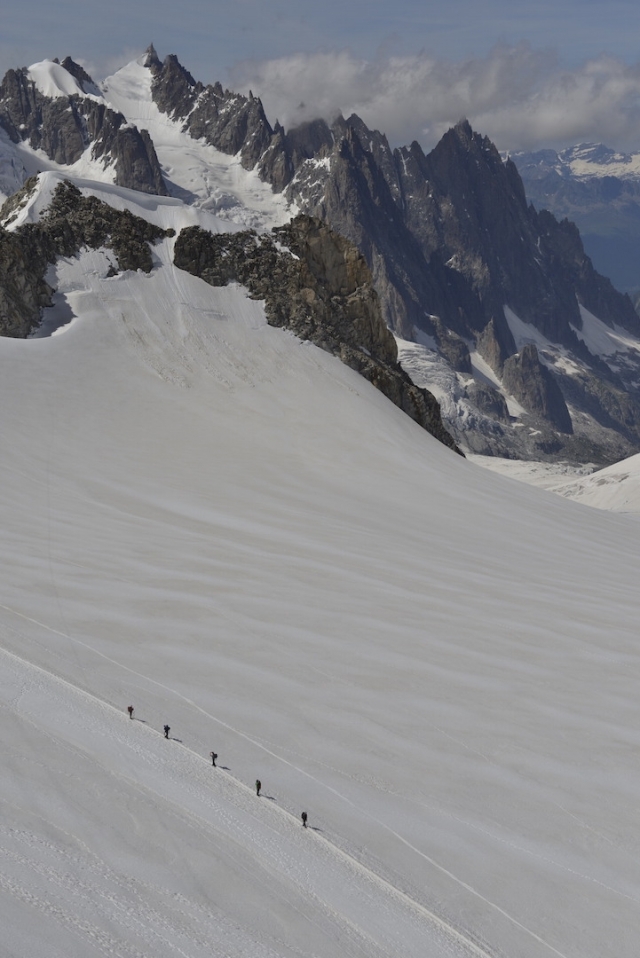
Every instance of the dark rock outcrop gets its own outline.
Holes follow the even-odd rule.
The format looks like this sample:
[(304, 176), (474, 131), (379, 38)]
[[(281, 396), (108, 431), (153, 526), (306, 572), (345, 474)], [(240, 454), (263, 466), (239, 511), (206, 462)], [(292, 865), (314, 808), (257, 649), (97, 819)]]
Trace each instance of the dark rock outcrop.
[[(12, 232), (0, 228), (0, 335), (25, 339), (39, 323), (42, 308), (51, 304), (52, 289), (45, 280), (46, 270), (58, 257), (75, 255), (82, 247), (113, 249), (119, 269), (140, 269), (148, 273), (153, 267), (150, 245), (168, 232), (126, 211), (116, 210), (92, 196), (85, 197), (70, 182), (63, 182), (57, 187), (51, 203), (38, 223), (25, 225)], [(33, 188), (33, 184), (25, 184), (27, 189)]]
[(561, 391), (556, 380), (541, 362), (534, 344), (526, 344), (521, 351), (508, 359), (504, 364), (503, 383), (505, 389), (532, 415), (541, 417), (564, 433), (573, 433), (571, 418)]
[[(86, 94), (99, 95), (99, 89), (89, 74), (84, 69), (81, 65), (72, 60), (71, 56), (67, 56), (60, 64), (69, 74), (75, 78), (82, 91)], [(59, 62), (56, 57), (53, 62)]]
[(302, 215), (268, 235), (259, 236), (253, 231), (214, 235), (195, 226), (182, 230), (175, 244), (174, 264), (216, 287), (236, 281), (246, 286), (252, 296), (264, 300), (267, 318), (271, 325), (289, 328), (302, 339), (308, 340), (339, 357), (366, 378), (412, 418), (450, 448), (457, 448), (442, 424), (438, 404), (431, 394), (415, 386), (398, 364), (395, 340), (383, 321), (378, 300), (365, 260), (354, 246), (319, 220)]
[(474, 381), (467, 386), (465, 390), (468, 400), (482, 412), (489, 416), (502, 422), (509, 422), (510, 418), (506, 401), (502, 394), (495, 388), (486, 383)]
[(44, 279), (49, 263), (46, 252), (33, 235), (19, 235), (0, 229), (0, 335), (16, 338), (26, 338), (39, 322), (42, 308), (51, 304), (52, 289)]

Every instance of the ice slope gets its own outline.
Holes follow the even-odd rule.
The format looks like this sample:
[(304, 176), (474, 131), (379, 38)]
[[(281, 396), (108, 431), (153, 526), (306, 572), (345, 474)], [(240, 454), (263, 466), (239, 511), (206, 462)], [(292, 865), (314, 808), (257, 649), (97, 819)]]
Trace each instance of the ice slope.
[[(36, 188), (26, 199), (6, 229), (13, 231), (24, 224), (36, 222), (49, 205), (57, 187), (64, 181), (71, 181), (85, 195), (93, 195), (105, 203), (119, 210), (129, 209), (133, 214), (166, 229), (172, 228), (177, 232), (186, 227), (196, 225), (212, 232), (232, 232), (242, 229), (242, 225), (224, 220), (209, 211), (187, 205), (179, 199), (138, 192), (107, 183), (70, 175), (62, 171), (49, 171), (39, 174)], [(165, 257), (170, 261), (173, 243), (164, 246)], [(78, 282), (84, 283), (84, 276), (81, 268), (78, 273)]]
[[(170, 239), (157, 247), (155, 271), (106, 278), (106, 253), (87, 253), (58, 265), (58, 314), (77, 317), (53, 336), (26, 341), (0, 340), (1, 702), (0, 925), (5, 953), (14, 956), (297, 956), (367, 958), (466, 956), (635, 958), (640, 932), (640, 733), (637, 571), (640, 547), (635, 520), (600, 512), (489, 473), (449, 452), (337, 359), (266, 324), (261, 305), (234, 288), (215, 290), (170, 266)], [(169, 217), (176, 201), (140, 197)], [(213, 748), (225, 769), (213, 771), (207, 757)], [(312, 831), (299, 826), (300, 810), (307, 810)], [(263, 780), (263, 798), (252, 793), (256, 776)]]

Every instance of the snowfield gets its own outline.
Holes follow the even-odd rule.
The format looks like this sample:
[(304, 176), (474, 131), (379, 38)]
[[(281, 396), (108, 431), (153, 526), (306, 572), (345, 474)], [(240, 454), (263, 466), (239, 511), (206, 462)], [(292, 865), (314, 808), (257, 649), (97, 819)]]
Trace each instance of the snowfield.
[[(171, 266), (171, 238), (155, 247), (155, 271), (107, 278), (108, 252), (86, 252), (55, 267), (56, 301), (39, 338), (0, 341), (2, 582), (0, 636), (3, 773), (0, 786), (0, 921), (3, 955), (39, 958), (250, 956), (428, 958), (635, 958), (640, 931), (640, 731), (637, 573), (640, 545), (635, 519), (593, 510), (488, 472), (446, 450), (339, 360), (267, 323), (262, 306), (236, 287), (215, 290)], [(134, 210), (176, 228), (208, 215), (208, 229), (227, 228), (205, 211), (181, 211), (178, 201), (144, 196)], [(87, 182), (119, 202), (134, 203), (127, 191)], [(21, 215), (35, 217), (43, 200), (36, 194)], [(54, 188), (58, 173), (41, 176), (41, 195)]]
[(528, 483), (594, 508), (626, 514), (630, 517), (640, 515), (640, 454), (595, 471), (593, 466), (577, 466), (566, 463), (550, 463), (521, 461), (474, 455), (469, 457), (476, 464), (507, 477)]
[(552, 491), (595, 508), (636, 515), (640, 515), (640, 455), (635, 455), (584, 477), (552, 486)]

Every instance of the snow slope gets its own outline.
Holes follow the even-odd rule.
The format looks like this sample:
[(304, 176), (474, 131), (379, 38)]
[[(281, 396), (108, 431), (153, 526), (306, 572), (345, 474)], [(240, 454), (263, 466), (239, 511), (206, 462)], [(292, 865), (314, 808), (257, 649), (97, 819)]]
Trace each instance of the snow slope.
[(33, 82), (39, 92), (47, 98), (54, 98), (76, 96), (92, 99), (98, 102), (104, 102), (102, 95), (96, 86), (88, 83), (86, 91), (71, 73), (58, 63), (50, 60), (44, 60), (30, 66), (27, 71), (29, 79)]
[(475, 455), (469, 457), (474, 463), (503, 476), (533, 485), (594, 508), (640, 516), (640, 454), (596, 471), (593, 466), (577, 466), (567, 463), (528, 462)]
[[(172, 267), (170, 239), (157, 246), (154, 272), (106, 277), (107, 254), (97, 251), (59, 264), (53, 337), (0, 341), (0, 502), (2, 583), (0, 634), (3, 774), (0, 780), (0, 916), (5, 954), (13, 956), (288, 956), (374, 958), (465, 956), (633, 958), (640, 933), (640, 733), (637, 571), (640, 547), (634, 520), (593, 510), (489, 473), (447, 451), (350, 369), (317, 348), (266, 324), (262, 307), (237, 288), (215, 290)], [(158, 216), (176, 216), (176, 201), (144, 197)], [(214, 748), (224, 769), (212, 770), (207, 757)], [(311, 829), (299, 825), (305, 808)]]
[(540, 488), (552, 491), (565, 481), (576, 480), (591, 475), (596, 467), (591, 464), (577, 466), (566, 462), (546, 462), (503, 459), (499, 457), (476, 455), (467, 455), (469, 460), (482, 467), (506, 477), (530, 484)]
[(551, 490), (565, 497), (570, 498), (598, 509), (640, 515), (640, 455), (636, 455), (581, 478), (553, 485)]
[(273, 193), (270, 186), (260, 180), (257, 171), (248, 171), (243, 168), (238, 157), (225, 154), (208, 145), (204, 140), (195, 140), (187, 133), (182, 131), (182, 123), (174, 121), (159, 111), (152, 98), (151, 89), (151, 72), (143, 65), (146, 59), (145, 54), (103, 81), (102, 88), (105, 99), (113, 109), (123, 114), (129, 122), (149, 131), (161, 166), (171, 193), (188, 203), (208, 209), (224, 219), (240, 223), (246, 227), (262, 229), (282, 224), (296, 214), (297, 209), (286, 201), (282, 195)]

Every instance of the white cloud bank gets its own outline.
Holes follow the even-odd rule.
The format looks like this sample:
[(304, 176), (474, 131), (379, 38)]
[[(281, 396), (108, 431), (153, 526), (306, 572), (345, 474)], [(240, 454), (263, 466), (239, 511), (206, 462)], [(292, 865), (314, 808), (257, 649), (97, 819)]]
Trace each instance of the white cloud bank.
[(385, 132), (394, 146), (417, 139), (425, 149), (431, 148), (448, 128), (465, 115), (477, 130), (489, 136), (502, 149), (533, 149), (545, 146), (566, 146), (581, 141), (601, 141), (619, 149), (640, 149), (640, 63), (630, 66), (617, 59), (604, 56), (587, 61), (574, 70), (562, 69), (554, 53), (533, 49), (525, 42), (515, 46), (497, 45), (486, 57), (455, 62), (439, 60), (424, 53), (410, 56), (381, 56), (371, 61), (359, 59), (348, 51), (291, 55), (275, 59), (239, 62), (231, 73), (235, 88), (260, 94), (271, 122), (277, 117), (287, 127), (320, 116), (331, 119), (339, 112), (359, 114), (369, 125)]

